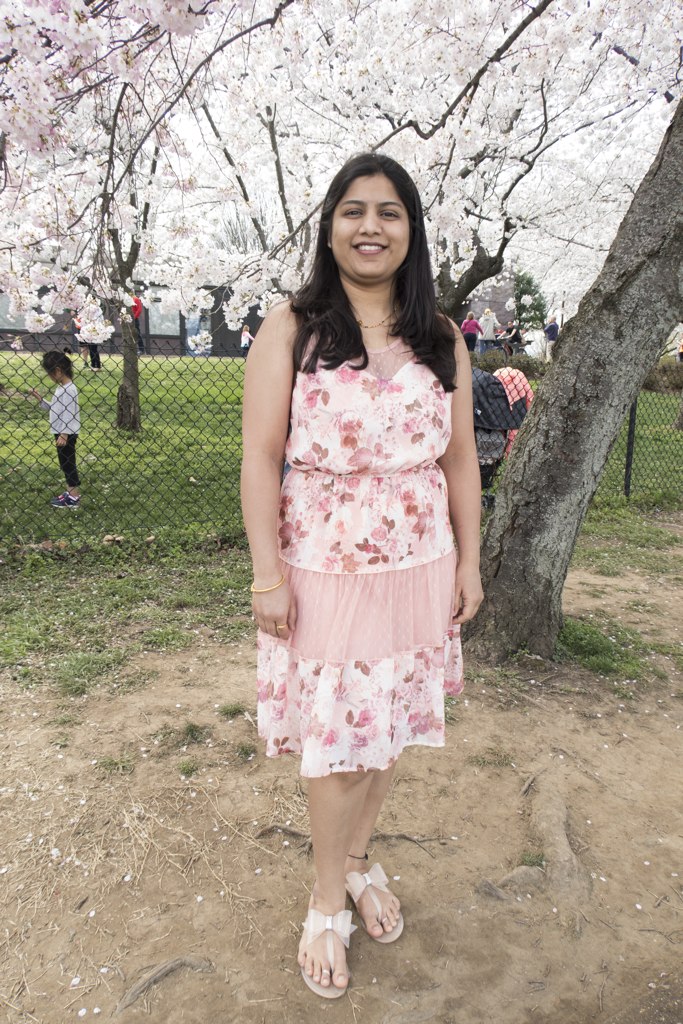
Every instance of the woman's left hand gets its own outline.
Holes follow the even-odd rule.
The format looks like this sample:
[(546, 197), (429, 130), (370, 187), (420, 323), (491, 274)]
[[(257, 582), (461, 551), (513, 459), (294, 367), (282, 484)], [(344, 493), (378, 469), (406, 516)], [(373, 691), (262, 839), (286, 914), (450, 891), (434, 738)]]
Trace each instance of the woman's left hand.
[(452, 619), (453, 625), (460, 625), (474, 618), (483, 600), (483, 591), (478, 567), (470, 569), (468, 567), (459, 565), (456, 572), (455, 598), (454, 603), (455, 613)]

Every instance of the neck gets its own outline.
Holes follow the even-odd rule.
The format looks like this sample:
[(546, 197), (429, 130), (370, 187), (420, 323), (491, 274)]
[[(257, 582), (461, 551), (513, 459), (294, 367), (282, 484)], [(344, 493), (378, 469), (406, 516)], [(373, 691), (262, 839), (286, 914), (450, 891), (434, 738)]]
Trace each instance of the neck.
[(393, 288), (391, 282), (382, 282), (375, 285), (359, 286), (352, 282), (342, 279), (342, 284), (356, 317), (366, 323), (375, 323), (390, 315), (393, 309)]

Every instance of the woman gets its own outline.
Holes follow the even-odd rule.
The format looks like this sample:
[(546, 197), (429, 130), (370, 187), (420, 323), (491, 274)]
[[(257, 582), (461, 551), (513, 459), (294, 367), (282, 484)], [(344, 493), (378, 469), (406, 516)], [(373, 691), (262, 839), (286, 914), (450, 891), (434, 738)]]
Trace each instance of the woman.
[[(479, 570), (479, 475), (474, 442), (469, 355), (459, 330), (437, 313), (422, 210), (415, 185), (401, 166), (384, 155), (367, 154), (351, 159), (334, 178), (324, 201), (311, 276), (292, 302), (279, 305), (268, 314), (252, 348), (245, 375), (242, 503), (253, 563), (253, 611), (258, 624), (259, 730), (270, 756), (292, 751), (301, 754), (301, 774), (308, 779), (309, 810), (316, 877), (298, 957), (305, 983), (326, 998), (342, 996), (348, 984), (346, 953), (352, 928), (345, 901), (349, 890), (364, 928), (378, 942), (391, 942), (402, 933), (400, 905), (379, 864), (368, 869), (366, 848), (404, 745), (444, 745), (443, 694), (462, 690), (459, 625), (474, 616), (482, 598)], [(451, 522), (459, 545), (457, 578)], [(291, 467), (281, 484), (283, 462)]]
[(461, 328), (468, 351), (474, 352), (477, 340), (479, 334), (483, 334), (482, 327), (474, 317), (473, 311), (468, 311), (466, 319), (462, 323)]
[(482, 331), (482, 337), (480, 343), (480, 352), (482, 354), (495, 345), (496, 339), (496, 330), (501, 326), (494, 313), (490, 308), (486, 308), (480, 322)]
[(254, 340), (250, 333), (249, 326), (248, 324), (244, 324), (242, 329), (240, 343), (241, 353), (245, 356), (247, 355), (250, 347)]

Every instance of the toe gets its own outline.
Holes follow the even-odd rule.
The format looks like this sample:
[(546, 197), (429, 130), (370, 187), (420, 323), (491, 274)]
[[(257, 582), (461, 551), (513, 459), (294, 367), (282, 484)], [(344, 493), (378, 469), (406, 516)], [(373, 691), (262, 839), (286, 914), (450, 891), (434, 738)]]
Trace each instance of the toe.
[(343, 969), (335, 969), (333, 976), (334, 985), (339, 988), (343, 988), (347, 986), (348, 980), (347, 975)]

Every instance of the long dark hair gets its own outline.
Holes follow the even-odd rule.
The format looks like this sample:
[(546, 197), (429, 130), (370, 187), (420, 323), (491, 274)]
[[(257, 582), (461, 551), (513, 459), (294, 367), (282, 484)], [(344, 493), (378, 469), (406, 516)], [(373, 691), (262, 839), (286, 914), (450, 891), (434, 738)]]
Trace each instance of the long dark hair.
[(410, 225), (410, 240), (407, 254), (395, 277), (393, 293), (399, 313), (390, 335), (403, 338), (412, 349), (418, 361), (430, 367), (447, 391), (454, 391), (455, 363), (453, 330), (445, 317), (437, 311), (436, 297), (431, 268), (421, 201), (415, 184), (405, 169), (393, 159), (383, 154), (364, 153), (349, 160), (334, 177), (323, 203), (313, 264), (309, 277), (290, 303), (299, 323), (294, 349), (295, 368), (307, 373), (314, 372), (320, 359), (325, 369), (334, 369), (351, 359), (359, 370), (367, 368), (368, 358), (361, 332), (341, 282), (337, 265), (329, 244), (334, 210), (356, 178), (383, 175), (390, 180), (407, 211)]
[(72, 363), (67, 354), (56, 350), (51, 350), (44, 353), (41, 360), (42, 366), (46, 373), (51, 374), (57, 369), (61, 370), (65, 375), (71, 379), (73, 378), (73, 368)]

